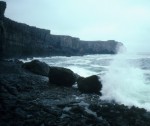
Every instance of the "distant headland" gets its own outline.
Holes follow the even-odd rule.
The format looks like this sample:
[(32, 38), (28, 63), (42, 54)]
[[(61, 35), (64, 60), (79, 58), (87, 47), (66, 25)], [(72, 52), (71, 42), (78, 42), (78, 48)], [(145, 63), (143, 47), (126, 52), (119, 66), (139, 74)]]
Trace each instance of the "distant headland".
[(61, 35), (54, 35), (50, 33), (50, 30), (42, 29), (27, 25), (28, 24), (19, 23), (8, 18), (4, 16), (5, 11), (6, 7), (6, 2), (0, 1), (0, 51), (0, 55), (3, 57), (10, 57), (10, 58), (14, 57), (19, 58), (24, 57), (45, 56), (58, 56), (56, 55), (67, 56), (85, 55), (88, 54), (116, 54), (117, 52), (118, 47), (123, 46), (123, 44), (114, 40), (102, 41), (84, 41), (74, 37)]

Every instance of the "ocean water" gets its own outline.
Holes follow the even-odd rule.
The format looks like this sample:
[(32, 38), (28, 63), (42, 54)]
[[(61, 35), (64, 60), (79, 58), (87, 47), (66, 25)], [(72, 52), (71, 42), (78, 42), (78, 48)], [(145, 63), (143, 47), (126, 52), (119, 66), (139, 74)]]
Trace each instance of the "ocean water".
[(86, 77), (92, 75), (98, 75), (100, 78), (100, 82), (101, 80), (103, 85), (102, 90), (102, 97), (99, 98), (103, 100), (114, 101), (120, 104), (123, 104), (128, 106), (132, 106), (132, 105), (136, 106), (140, 108), (144, 108), (149, 111), (150, 111), (150, 54), (119, 54), (115, 55), (96, 55), (74, 56), (69, 57), (61, 56), (50, 57), (40, 58), (33, 58), (45, 62), (51, 66), (56, 66), (68, 68), (80, 75)]

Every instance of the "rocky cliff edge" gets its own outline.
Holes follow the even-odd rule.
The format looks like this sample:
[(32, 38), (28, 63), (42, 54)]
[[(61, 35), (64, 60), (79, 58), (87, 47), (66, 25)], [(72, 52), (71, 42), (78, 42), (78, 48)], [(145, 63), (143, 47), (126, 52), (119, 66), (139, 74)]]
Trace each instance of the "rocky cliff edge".
[(58, 55), (69, 56), (76, 55), (97, 54), (113, 54), (117, 53), (118, 48), (123, 45), (122, 43), (114, 41), (115, 40), (103, 41), (83, 41), (78, 38), (73, 37), (69, 36), (57, 35), (52, 35), (49, 30), (42, 29), (27, 25), (28, 24), (19, 23), (8, 18), (4, 16), (4, 14), (6, 7), (6, 2), (0, 1), (0, 40), (1, 38), (0, 45), (0, 53), (2, 57), (15, 57), (19, 58), (23, 57), (44, 56), (54, 56)]

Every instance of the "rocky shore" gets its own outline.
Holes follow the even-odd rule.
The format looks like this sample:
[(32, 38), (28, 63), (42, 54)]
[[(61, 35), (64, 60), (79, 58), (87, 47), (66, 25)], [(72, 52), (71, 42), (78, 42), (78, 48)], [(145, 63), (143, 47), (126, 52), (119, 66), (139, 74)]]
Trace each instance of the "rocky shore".
[(100, 100), (100, 95), (94, 93), (86, 94), (79, 91), (77, 87), (73, 86), (59, 86), (55, 84), (49, 83), (49, 78), (45, 73), (44, 75), (36, 74), (25, 68), (24, 67), (23, 63), (17, 60), (11, 60), (9, 61), (5, 60), (1, 60), (0, 63), (0, 116), (1, 114), (0, 123), (1, 126), (34, 126), (32, 125), (41, 126), (67, 126), (65, 125), (72, 126), (105, 126), (150, 126), (150, 112), (147, 112), (146, 110), (134, 107), (128, 107), (123, 105), (119, 105), (113, 102), (112, 103), (105, 101)]
[(133, 106), (129, 108), (128, 106), (120, 105), (114, 102), (102, 101), (100, 98), (102, 94), (100, 92), (103, 85), (99, 80), (98, 76), (94, 75), (84, 78), (69, 69), (58, 67), (51, 67), (46, 64), (36, 60), (29, 63), (24, 63), (16, 59), (10, 60), (5, 60), (5, 58), (18, 58), (23, 57), (63, 55), (67, 56), (91, 54), (116, 54), (118, 48), (124, 44), (113, 40), (103, 41), (84, 41), (74, 37), (58, 35), (52, 35), (49, 30), (42, 29), (13, 21), (5, 16), (4, 14), (6, 7), (6, 2), (0, 1), (0, 126), (150, 126), (150, 112)]

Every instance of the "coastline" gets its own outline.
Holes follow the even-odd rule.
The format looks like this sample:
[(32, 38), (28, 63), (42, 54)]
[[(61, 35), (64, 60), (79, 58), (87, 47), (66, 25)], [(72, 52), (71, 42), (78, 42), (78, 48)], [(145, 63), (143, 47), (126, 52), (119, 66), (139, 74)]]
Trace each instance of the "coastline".
[(77, 88), (69, 87), (61, 87), (54, 85), (48, 83), (48, 78), (43, 76), (34, 74), (22, 68), (22, 62), (17, 60), (10, 61), (0, 60), (0, 80), (1, 86), (0, 84), (1, 94), (1, 109), (2, 117), (0, 123), (2, 125), (98, 125), (103, 126), (118, 125), (122, 126), (123, 125), (142, 125), (149, 126), (150, 112), (147, 112), (146, 110), (134, 107), (129, 108), (129, 107), (123, 105), (119, 105), (113, 102), (103, 101), (100, 100), (99, 95), (93, 94), (84, 94), (80, 92)]
[[(18, 58), (29, 58), (33, 61), (33, 57), (58, 56), (82, 56), (88, 54), (116, 54), (119, 47), (124, 45), (122, 43), (114, 40), (102, 41), (84, 41), (74, 37), (61, 35), (52, 35), (49, 30), (42, 29), (32, 26), (14, 21), (4, 16), (4, 14), (6, 7), (6, 2), (0, 1), (0, 9), (2, 10), (0, 13), (0, 40), (2, 40), (0, 44), (0, 110), (1, 116), (0, 121), (0, 125), (5, 126), (10, 126), (14, 125), (25, 126), (35, 125), (44, 126), (63, 126), (61, 125), (78, 126), (82, 125), (85, 126), (143, 126), (150, 126), (150, 113), (144, 109), (135, 107), (134, 106), (130, 107), (124, 105), (120, 105), (114, 102), (100, 100), (100, 95), (92, 93), (81, 93), (78, 88), (72, 87), (59, 86), (54, 84), (50, 84), (47, 76), (38, 75), (29, 71), (23, 67), (23, 62), (19, 61)], [(7, 58), (14, 58), (9, 60), (4, 60)]]
[(7, 4), (6, 2), (0, 1), (0, 10), (1, 8), (0, 17), (0, 40), (1, 38), (0, 47), (0, 58), (21, 58), (34, 57), (41, 56), (39, 57), (52, 56), (75, 56), (91, 54), (116, 54), (118, 50), (118, 48), (124, 46), (123, 43), (119, 42), (115, 40), (109, 40), (105, 41), (97, 40), (90, 41), (80, 40), (80, 38), (78, 38), (66, 35), (57, 35), (51, 34), (51, 31), (46, 29), (37, 28), (36, 26), (30, 26), (26, 24), (17, 22), (5, 17), (5, 9), (7, 9)]

